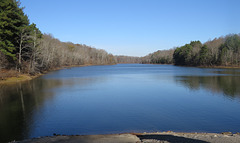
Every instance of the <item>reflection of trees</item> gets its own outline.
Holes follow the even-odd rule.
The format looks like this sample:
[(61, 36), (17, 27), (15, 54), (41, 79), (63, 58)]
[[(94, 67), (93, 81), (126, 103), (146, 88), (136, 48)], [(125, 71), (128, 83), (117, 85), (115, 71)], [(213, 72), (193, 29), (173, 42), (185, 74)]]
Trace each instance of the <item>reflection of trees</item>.
[(240, 76), (185, 76), (177, 79), (178, 82), (191, 89), (196, 90), (202, 88), (209, 90), (213, 92), (217, 92), (218, 93), (223, 92), (224, 94), (225, 95), (233, 97), (239, 97), (240, 99), (240, 88), (238, 88), (240, 84)]
[(29, 132), (32, 121), (33, 113), (34, 110), (38, 110), (40, 105), (48, 98), (52, 98), (52, 94), (44, 92), (43, 93), (43, 89), (48, 88), (54, 87), (58, 86), (62, 84), (61, 81), (45, 80), (35, 79), (37, 80), (21, 83), (19, 83), (11, 85), (0, 85), (0, 142), (5, 142), (15, 140), (21, 140), (28, 137)]
[(61, 80), (62, 79), (44, 79), (40, 78), (31, 81), (9, 85), (0, 85), (0, 142), (6, 142), (16, 140), (22, 140), (28, 138), (30, 135), (32, 127), (34, 123), (34, 114), (40, 110), (43, 106), (44, 102), (49, 100), (54, 97), (55, 94), (53, 89), (62, 86), (72, 86), (76, 85), (78, 87), (83, 87), (97, 81), (102, 81), (106, 78), (77, 78)]

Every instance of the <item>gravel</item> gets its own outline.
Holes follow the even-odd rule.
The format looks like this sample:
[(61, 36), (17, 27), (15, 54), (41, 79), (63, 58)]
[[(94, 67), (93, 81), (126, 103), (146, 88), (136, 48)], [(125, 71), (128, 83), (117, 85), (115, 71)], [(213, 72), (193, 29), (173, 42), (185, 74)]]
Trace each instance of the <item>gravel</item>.
[(239, 133), (233, 134), (230, 132), (225, 132), (221, 134), (211, 133), (187, 133), (167, 132), (158, 132), (154, 133), (144, 133), (128, 134), (124, 134), (102, 135), (86, 135), (68, 136), (64, 136), (58, 135), (50, 137), (43, 137), (30, 139), (22, 141), (14, 141), (11, 143), (56, 143), (54, 142), (63, 143), (79, 143), (77, 142), (86, 143), (139, 143), (240, 143), (240, 135)]

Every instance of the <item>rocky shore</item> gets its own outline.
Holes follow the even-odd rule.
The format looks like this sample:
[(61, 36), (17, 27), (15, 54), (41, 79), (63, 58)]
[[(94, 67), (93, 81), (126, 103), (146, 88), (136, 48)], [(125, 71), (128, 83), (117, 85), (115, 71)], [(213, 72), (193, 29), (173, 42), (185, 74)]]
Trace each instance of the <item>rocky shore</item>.
[(240, 135), (239, 133), (233, 134), (230, 132), (225, 132), (220, 134), (212, 133), (187, 133), (167, 132), (158, 132), (154, 133), (139, 133), (123, 134), (101, 135), (77, 135), (69, 136), (61, 135), (57, 135), (49, 137), (43, 137), (25, 140), (23, 141), (14, 141), (11, 143), (56, 143), (54, 142), (63, 143), (239, 143), (240, 141)]

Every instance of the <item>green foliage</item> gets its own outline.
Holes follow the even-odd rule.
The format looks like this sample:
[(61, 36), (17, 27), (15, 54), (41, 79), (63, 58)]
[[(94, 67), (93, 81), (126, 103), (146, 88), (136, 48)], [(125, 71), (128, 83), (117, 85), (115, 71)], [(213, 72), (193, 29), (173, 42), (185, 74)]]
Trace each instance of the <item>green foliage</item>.
[(190, 44), (192, 47), (201, 47), (202, 45), (203, 44), (199, 41), (191, 41)]
[(189, 43), (175, 49), (165, 50), (160, 50), (141, 58), (137, 57), (115, 56), (108, 54), (105, 50), (100, 50), (84, 45), (68, 43), (63, 43), (49, 35), (42, 35), (41, 31), (36, 26), (36, 24), (30, 24), (28, 17), (24, 14), (23, 10), (20, 6), (20, 2), (15, 0), (1, 0), (0, 3), (0, 58), (7, 61), (5, 65), (1, 65), (1, 67), (14, 68), (18, 68), (20, 72), (23, 69), (29, 73), (33, 73), (36, 71), (46, 70), (60, 66), (86, 64), (113, 64), (117, 62), (124, 63), (142, 63), (165, 64), (171, 64), (191, 66), (198, 66), (229, 65), (240, 66), (240, 35), (230, 35), (209, 41), (203, 44), (199, 41), (192, 41)]
[[(222, 39), (224, 40), (219, 39), (215, 39), (212, 41), (208, 41), (208, 45), (211, 45), (208, 47), (205, 43), (204, 45), (199, 41), (193, 41), (189, 44), (187, 44), (179, 48), (178, 48), (174, 51), (173, 58), (176, 65), (198, 66), (205, 66), (222, 65), (226, 66), (233, 65), (239, 65), (240, 63), (240, 36), (236, 34), (234, 35), (229, 35)], [(222, 41), (225, 41), (221, 43), (223, 44), (218, 44)], [(219, 45), (220, 46), (215, 46), (215, 45)]]
[(192, 53), (192, 46), (191, 44), (187, 44), (181, 47), (176, 49), (173, 55), (174, 60), (176, 65), (191, 65)]
[(33, 54), (33, 53), (39, 45), (39, 39), (41, 39), (43, 35), (40, 30), (36, 27), (36, 24), (32, 23), (34, 24), (28, 25), (30, 26), (23, 27), (24, 33), (22, 33), (25, 37), (24, 36), (23, 46), (25, 47), (24, 51), (27, 56), (26, 58), (29, 58), (29, 55)]
[[(35, 24), (30, 24), (29, 21), (28, 17), (24, 14), (23, 10), (24, 9), (20, 7), (20, 3), (19, 1), (11, 0), (4, 0), (0, 1), (0, 52), (6, 56), (8, 60), (8, 62), (13, 64), (9, 64), (9, 66), (15, 67), (19, 69), (19, 72), (22, 68), (22, 63), (26, 61), (31, 59), (33, 54), (36, 50), (36, 49), (39, 44), (38, 39), (42, 38), (42, 34)], [(12, 67), (7, 67), (10, 68)]]
[(22, 8), (19, 8), (20, 3), (18, 1), (10, 0), (1, 0), (0, 3), (0, 50), (3, 54), (12, 58), (12, 59), (16, 59), (16, 55), (18, 44), (17, 45), (18, 36), (22, 28), (23, 27), (28, 25), (29, 23), (28, 17), (24, 14)]
[(226, 66), (226, 64), (228, 60), (227, 54), (228, 50), (228, 49), (229, 48), (224, 45), (226, 44), (222, 45), (219, 47), (219, 53), (218, 64), (221, 65), (225, 64)]
[(200, 54), (199, 59), (199, 65), (204, 65), (208, 64), (208, 48), (205, 44), (203, 47), (202, 46), (200, 52), (199, 56)]

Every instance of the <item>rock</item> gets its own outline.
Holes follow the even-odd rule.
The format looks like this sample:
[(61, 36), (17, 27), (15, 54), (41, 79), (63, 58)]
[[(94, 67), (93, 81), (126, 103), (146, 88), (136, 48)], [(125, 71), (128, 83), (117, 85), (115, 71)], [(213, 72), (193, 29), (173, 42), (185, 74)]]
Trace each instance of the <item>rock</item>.
[(233, 136), (234, 135), (230, 132), (222, 132), (223, 135)]

